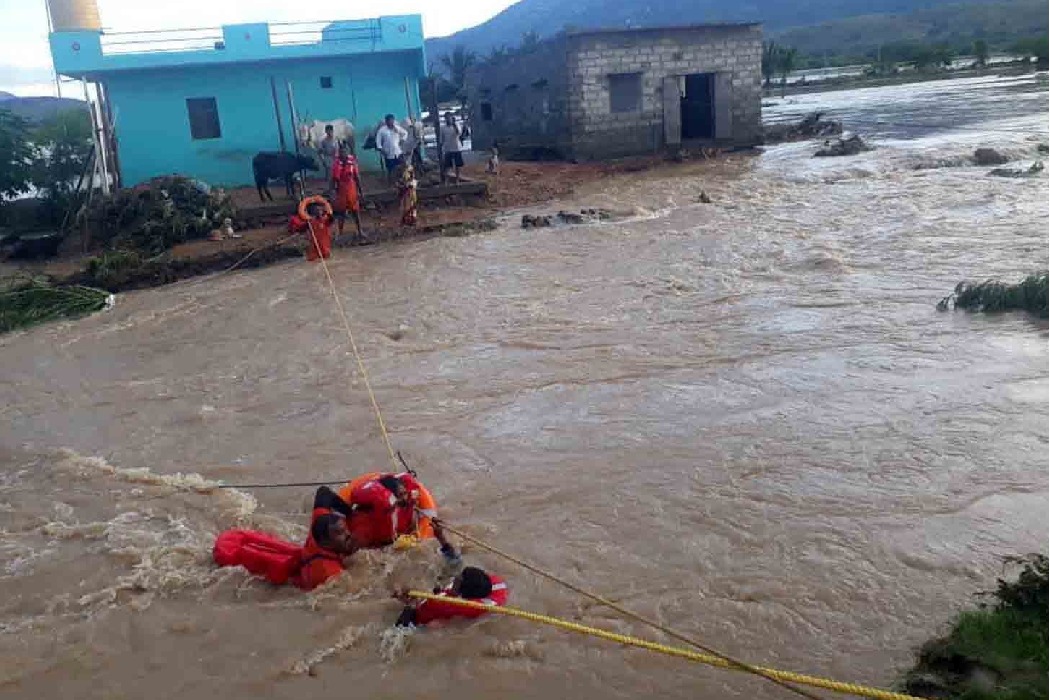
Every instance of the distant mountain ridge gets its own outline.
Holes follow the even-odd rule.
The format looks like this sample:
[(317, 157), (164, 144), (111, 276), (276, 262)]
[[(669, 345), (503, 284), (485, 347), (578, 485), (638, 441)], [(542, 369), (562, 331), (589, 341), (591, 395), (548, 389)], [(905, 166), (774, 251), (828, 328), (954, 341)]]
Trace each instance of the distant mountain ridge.
[(897, 42), (942, 43), (958, 49), (971, 45), (975, 40), (982, 40), (994, 47), (1007, 48), (1018, 39), (1046, 34), (1048, 30), (1047, 0), (996, 0), (988, 3), (961, 3), (920, 10), (906, 14), (865, 15), (840, 19), (814, 26), (789, 29), (778, 35), (777, 42), (794, 47), (804, 54), (817, 55), (824, 53), (861, 56), (875, 52), (878, 47)]
[[(428, 39), (427, 44), (427, 60), (439, 66), (442, 57), (460, 44), (482, 56), (501, 46), (512, 47), (519, 45), (523, 34), (533, 32), (544, 38), (567, 29), (642, 27), (736, 21), (761, 21), (768, 35), (774, 36), (794, 27), (807, 27), (861, 16), (902, 15), (958, 4), (960, 0), (742, 0), (735, 2), (724, 0), (580, 0), (571, 3), (560, 0), (521, 0), (484, 23), (446, 37)], [(970, 5), (1000, 5), (1008, 4), (997, 0), (971, 0)]]
[(45, 96), (19, 97), (7, 92), (0, 91), (0, 110), (7, 110), (32, 122), (40, 122), (60, 112), (71, 109), (87, 109), (87, 104), (82, 100)]

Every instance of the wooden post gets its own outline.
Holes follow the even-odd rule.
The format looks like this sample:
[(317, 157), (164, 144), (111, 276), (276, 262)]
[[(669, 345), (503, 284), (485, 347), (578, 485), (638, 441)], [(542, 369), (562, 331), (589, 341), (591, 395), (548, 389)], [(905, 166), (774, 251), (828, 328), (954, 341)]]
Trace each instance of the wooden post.
[[(297, 156), (301, 154), (300, 150), (299, 133), (298, 129), (299, 127), (298, 118), (295, 106), (293, 91), (291, 82), (286, 80), (286, 89), (289, 106), (295, 152)], [(299, 198), (300, 200), (306, 196), (305, 191), (306, 170), (300, 169), (300, 194)]]
[(298, 155), (300, 151), (298, 128), (298, 120), (295, 108), (292, 86), (290, 81), (286, 81), (286, 90), (291, 122), (295, 153)]
[(410, 80), (406, 75), (404, 82), (406, 102), (406, 111), (407, 115), (411, 120), (414, 116), (410, 88)]
[(270, 78), (273, 105), (274, 107), (279, 139), (280, 149), (283, 152), (287, 150), (285, 140), (276, 87), (275, 79), (272, 75)]
[(111, 102), (109, 98), (108, 91), (104, 84), (98, 83), (96, 87), (98, 96), (105, 150), (110, 167), (114, 187), (118, 189), (122, 188), (122, 178), (115, 129), (115, 121)]
[(96, 155), (95, 161), (100, 181), (101, 188), (104, 194), (109, 195), (111, 191), (105, 152), (102, 146), (102, 138), (100, 121), (101, 117), (100, 112), (96, 110), (97, 105), (91, 101), (88, 83), (85, 79), (83, 83), (85, 101), (88, 107), (91, 119), (93, 144)]
[(440, 113), (439, 112), (437, 86), (437, 78), (433, 74), (430, 79), (430, 103), (429, 108), (434, 126), (439, 173), (441, 183), (445, 185), (445, 175), (443, 147), (441, 137)]

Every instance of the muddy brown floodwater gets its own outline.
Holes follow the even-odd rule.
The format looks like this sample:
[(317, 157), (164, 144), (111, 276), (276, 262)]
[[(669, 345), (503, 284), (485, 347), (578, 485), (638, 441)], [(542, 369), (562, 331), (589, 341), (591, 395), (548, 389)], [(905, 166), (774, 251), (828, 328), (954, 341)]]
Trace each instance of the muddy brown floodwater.
[[(888, 137), (857, 158), (812, 161), (813, 144), (778, 146), (759, 156), (612, 178), (560, 205), (634, 208), (628, 222), (522, 231), (511, 216), (496, 232), (336, 252), (331, 265), (397, 446), (417, 467), (450, 521), (494, 544), (751, 662), (883, 686), (891, 684), (917, 644), (940, 630), (998, 573), (1000, 555), (1047, 549), (1047, 324), (1019, 314), (937, 313), (934, 304), (962, 278), (1013, 277), (1047, 266), (1047, 178), (994, 179), (963, 157), (979, 142), (1030, 160), (1046, 137), (1046, 88), (1033, 81), (1027, 122), (1010, 106), (984, 117), (986, 128)], [(210, 564), (210, 544), (219, 530), (239, 524), (301, 538), (311, 490), (201, 491), (208, 482), (296, 481), (346, 476), (385, 466), (383, 449), (319, 268), (295, 262), (120, 296), (113, 311), (0, 338), (0, 696), (15, 698), (498, 698), (777, 698), (785, 691), (759, 680), (499, 617), (398, 637), (387, 631), (399, 607), (386, 596), (392, 585), (432, 585), (441, 572), (434, 549), (358, 556), (347, 576), (312, 594), (277, 588)], [(464, 556), (507, 577), (517, 606), (648, 637), (648, 631), (468, 545)], [(995, 102), (998, 84), (945, 81), (938, 90)], [(936, 89), (909, 85), (895, 99), (936, 103)], [(696, 203), (702, 188), (714, 203)]]

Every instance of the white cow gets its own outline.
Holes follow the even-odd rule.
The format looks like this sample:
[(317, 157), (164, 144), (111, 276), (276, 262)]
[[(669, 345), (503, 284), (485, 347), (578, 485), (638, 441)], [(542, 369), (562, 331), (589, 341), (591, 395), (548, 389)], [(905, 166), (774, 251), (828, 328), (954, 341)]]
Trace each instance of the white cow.
[(340, 118), (332, 120), (314, 120), (307, 122), (303, 122), (298, 125), (298, 137), (300, 145), (309, 151), (313, 151), (321, 168), (322, 176), (327, 183), (331, 178), (332, 159), (320, 152), (320, 144), (325, 135), (325, 128), (331, 124), (337, 143), (350, 142), (354, 137), (354, 126), (348, 119)]
[(344, 118), (329, 120), (313, 120), (299, 124), (299, 136), (300, 144), (312, 148), (317, 148), (320, 142), (324, 138), (326, 126), (333, 125), (334, 135), (338, 141), (350, 141), (354, 136), (354, 127), (351, 121)]

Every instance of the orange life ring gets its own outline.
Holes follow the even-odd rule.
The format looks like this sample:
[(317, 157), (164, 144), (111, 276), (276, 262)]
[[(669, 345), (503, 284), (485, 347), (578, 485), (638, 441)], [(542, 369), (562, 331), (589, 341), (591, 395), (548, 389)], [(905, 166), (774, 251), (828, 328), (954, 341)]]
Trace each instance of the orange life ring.
[(319, 204), (323, 206), (327, 216), (332, 216), (333, 212), (333, 208), (326, 198), (320, 195), (314, 195), (303, 199), (300, 203), (298, 209), (298, 213), (299, 217), (306, 221), (315, 219), (308, 214), (308, 207), (312, 204)]
[[(351, 503), (351, 493), (359, 486), (382, 476), (382, 472), (371, 472), (355, 478), (336, 492), (345, 503)], [(418, 509), (422, 510), (437, 511), (437, 503), (427, 488), (416, 480), (419, 485)], [(421, 540), (435, 537), (431, 518), (424, 516), (418, 518), (415, 536)]]

